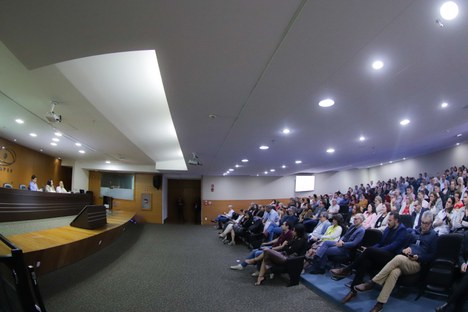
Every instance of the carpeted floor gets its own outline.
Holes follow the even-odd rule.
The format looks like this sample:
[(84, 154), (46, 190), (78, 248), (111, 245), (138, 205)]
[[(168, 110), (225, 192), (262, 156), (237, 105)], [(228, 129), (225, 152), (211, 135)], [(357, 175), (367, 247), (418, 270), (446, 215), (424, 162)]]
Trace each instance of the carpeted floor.
[(231, 246), (223, 245), (216, 235), (216, 230), (209, 226), (183, 225), (138, 225), (130, 224), (124, 234), (115, 242), (101, 251), (77, 263), (40, 277), (39, 282), (48, 312), (63, 311), (113, 311), (290, 311), (316, 310), (321, 311), (338, 311), (338, 307), (326, 301), (304, 286), (286, 287), (287, 277), (280, 277), (267, 281), (260, 287), (253, 286), (255, 279), (250, 276), (254, 268), (234, 272), (228, 268), (247, 255), (249, 250), (243, 245)]

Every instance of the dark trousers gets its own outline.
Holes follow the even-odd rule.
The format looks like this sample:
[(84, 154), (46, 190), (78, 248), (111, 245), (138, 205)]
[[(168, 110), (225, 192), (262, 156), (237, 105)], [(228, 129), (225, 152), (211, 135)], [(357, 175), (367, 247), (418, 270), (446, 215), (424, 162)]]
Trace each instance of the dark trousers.
[(351, 286), (351, 290), (355, 286), (362, 283), (365, 275), (368, 274), (374, 274), (380, 271), (395, 255), (394, 253), (382, 250), (378, 248), (369, 247), (350, 265), (346, 268), (349, 270), (356, 269), (356, 273), (353, 280)]
[(457, 311), (462, 311), (462, 310), (464, 303), (468, 296), (468, 273), (465, 273), (461, 281), (452, 294), (449, 298), (448, 303), (454, 306), (454, 310)]

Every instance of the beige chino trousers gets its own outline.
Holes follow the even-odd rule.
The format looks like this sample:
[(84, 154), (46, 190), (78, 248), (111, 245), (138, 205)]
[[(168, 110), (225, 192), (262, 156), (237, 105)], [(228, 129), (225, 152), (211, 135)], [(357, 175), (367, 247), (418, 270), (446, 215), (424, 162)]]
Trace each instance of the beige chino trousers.
[(377, 275), (375, 275), (372, 281), (382, 286), (383, 284), (383, 287), (377, 299), (377, 301), (385, 304), (387, 302), (390, 295), (400, 275), (407, 275), (414, 274), (420, 271), (420, 264), (416, 261), (412, 260), (407, 257), (403, 255), (396, 255), (391, 261), (387, 263)]

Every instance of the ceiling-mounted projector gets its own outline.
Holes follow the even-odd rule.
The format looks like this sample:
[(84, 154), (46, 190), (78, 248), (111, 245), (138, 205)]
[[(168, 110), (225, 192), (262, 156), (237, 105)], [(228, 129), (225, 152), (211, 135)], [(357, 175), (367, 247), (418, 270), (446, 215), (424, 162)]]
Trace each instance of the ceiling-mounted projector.
[(192, 153), (192, 159), (190, 159), (186, 162), (190, 165), (194, 165), (201, 166), (203, 165), (200, 160), (198, 156), (197, 157), (196, 153)]
[(48, 122), (51, 123), (61, 122), (62, 120), (62, 116), (55, 113), (54, 111), (56, 103), (57, 102), (52, 102), (51, 105), (51, 111), (46, 114), (45, 116)]

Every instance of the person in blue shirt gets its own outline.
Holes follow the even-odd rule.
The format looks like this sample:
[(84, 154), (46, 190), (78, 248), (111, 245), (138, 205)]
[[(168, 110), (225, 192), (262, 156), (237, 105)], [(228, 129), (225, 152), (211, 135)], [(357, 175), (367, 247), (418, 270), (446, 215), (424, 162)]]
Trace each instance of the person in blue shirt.
[(384, 305), (388, 300), (393, 289), (400, 275), (407, 275), (414, 274), (420, 271), (422, 266), (427, 265), (435, 258), (437, 245), (437, 233), (431, 228), (432, 224), (433, 216), (431, 212), (427, 211), (421, 216), (421, 227), (415, 231), (412, 237), (410, 245), (402, 250), (401, 254), (396, 256), (382, 268), (379, 273), (372, 278), (369, 282), (355, 286), (354, 289), (358, 291), (366, 291), (371, 289), (378, 285), (383, 286), (376, 303), (372, 311), (381, 311)]
[(362, 240), (364, 236), (365, 230), (362, 224), (364, 220), (364, 215), (360, 214), (356, 214), (353, 220), (354, 224), (348, 230), (342, 238), (338, 241), (325, 241), (319, 248), (314, 256), (312, 260), (312, 265), (305, 271), (311, 274), (321, 274), (325, 273), (325, 265), (328, 260), (328, 256), (340, 256), (347, 257), (350, 255), (351, 251), (358, 247)]
[(37, 191), (39, 190), (37, 184), (37, 179), (36, 175), (33, 174), (31, 178), (31, 180), (29, 184), (29, 190), (32, 191)]
[(264, 233), (265, 238), (269, 241), (271, 229), (277, 227), (279, 223), (279, 216), (274, 206), (270, 205), (266, 207), (266, 212), (263, 217), (264, 229), (263, 233)]
[(408, 232), (405, 226), (399, 222), (399, 214), (396, 212), (390, 212), (388, 220), (387, 227), (384, 231), (381, 239), (379, 243), (371, 247), (367, 248), (349, 265), (343, 268), (329, 270), (335, 277), (341, 277), (349, 275), (353, 269), (356, 269), (356, 273), (351, 284), (351, 291), (342, 299), (342, 303), (345, 303), (354, 298), (358, 294), (353, 287), (362, 283), (365, 275), (376, 270), (382, 269), (395, 255), (399, 254), (401, 250), (407, 243)]
[(292, 207), (285, 210), (287, 211), (286, 212), (284, 216), (283, 216), (279, 222), (280, 225), (278, 225), (276, 223), (272, 222), (266, 231), (268, 232), (268, 241), (272, 241), (275, 235), (278, 235), (282, 233), (282, 229), (281, 226), (284, 222), (288, 222), (292, 224), (294, 226), (298, 221), (298, 217), (294, 215)]

